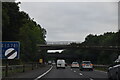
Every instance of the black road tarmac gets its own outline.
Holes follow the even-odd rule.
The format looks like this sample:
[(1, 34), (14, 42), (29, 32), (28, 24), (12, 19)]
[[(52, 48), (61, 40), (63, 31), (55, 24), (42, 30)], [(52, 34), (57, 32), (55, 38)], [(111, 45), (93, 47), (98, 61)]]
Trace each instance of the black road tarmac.
[(15, 74), (17, 75), (13, 75), (10, 77), (9, 75), (8, 79), (6, 79), (6, 78), (2, 80), (9, 80), (9, 79), (12, 80), (108, 80), (107, 73), (108, 72), (93, 70), (95, 71), (81, 71), (77, 68), (73, 68), (67, 67), (64, 69), (56, 69), (56, 68), (55, 66), (51, 67), (49, 66), (48, 66), (34, 70), (23, 73)]
[(66, 69), (56, 69), (55, 65), (52, 70), (47, 74), (43, 77), (42, 78), (46, 79), (44, 78), (49, 79), (55, 79), (64, 78), (68, 79), (66, 78), (71, 79), (79, 79), (80, 80), (80, 79), (95, 80), (108, 80), (107, 77), (107, 72), (94, 70), (95, 71), (81, 71), (77, 68), (74, 68), (66, 67)]

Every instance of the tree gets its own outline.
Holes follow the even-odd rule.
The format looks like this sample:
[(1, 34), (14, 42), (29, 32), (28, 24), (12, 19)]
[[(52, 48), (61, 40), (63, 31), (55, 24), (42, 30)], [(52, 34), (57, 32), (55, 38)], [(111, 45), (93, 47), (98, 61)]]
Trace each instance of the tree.
[[(19, 7), (18, 5), (19, 3), (12, 2), (8, 3), (10, 2), (4, 2), (2, 6), (2, 17), (3, 23), (2, 21), (3, 26), (2, 24), (3, 29), (2, 27), (3, 35), (2, 33), (3, 37), (2, 35), (3, 39), (3, 41), (20, 41), (21, 48), (20, 55), (20, 59), (25, 62), (26, 61), (38, 61), (39, 57), (42, 55), (38, 54), (38, 49), (36, 45), (39, 44), (46, 44), (45, 38), (46, 36), (45, 37), (46, 33), (46, 30), (43, 28), (38, 24), (30, 18), (28, 14), (22, 11), (19, 11)], [(43, 51), (43, 54), (47, 52), (45, 51)]]

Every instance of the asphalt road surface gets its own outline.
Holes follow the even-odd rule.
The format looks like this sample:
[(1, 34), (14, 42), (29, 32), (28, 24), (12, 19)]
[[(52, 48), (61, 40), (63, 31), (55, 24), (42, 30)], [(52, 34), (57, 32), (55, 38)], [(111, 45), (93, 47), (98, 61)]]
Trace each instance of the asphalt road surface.
[(56, 69), (56, 66), (45, 66), (45, 67), (37, 69), (23, 73), (15, 74), (17, 75), (13, 75), (10, 77), (9, 75), (8, 79), (4, 78), (3, 80), (108, 80), (107, 77), (107, 72), (94, 70), (95, 71), (81, 71), (77, 68), (73, 68), (67, 67), (64, 69)]
[(44, 77), (43, 75), (42, 79), (49, 79), (47, 80), (52, 79), (61, 79), (59, 78), (63, 79), (61, 78), (68, 79), (66, 78), (70, 79), (74, 79), (85, 80), (83, 79), (90, 80), (108, 80), (107, 77), (107, 72), (94, 70), (95, 71), (80, 71), (79, 69), (75, 68), (66, 67), (66, 69), (56, 69), (56, 67), (54, 66), (49, 73), (47, 73)]

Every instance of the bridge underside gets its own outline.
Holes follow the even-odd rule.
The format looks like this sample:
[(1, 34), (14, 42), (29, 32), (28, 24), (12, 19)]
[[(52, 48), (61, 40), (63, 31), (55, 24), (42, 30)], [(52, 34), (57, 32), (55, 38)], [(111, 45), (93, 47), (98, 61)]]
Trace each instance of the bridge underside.
[(42, 49), (49, 50), (56, 50), (69, 49), (89, 49), (92, 50), (90, 49), (97, 50), (109, 50), (116, 51), (120, 51), (120, 46), (85, 46), (71, 45), (40, 45), (38, 46), (41, 51)]
[(55, 58), (62, 59), (60, 58), (65, 59), (78, 59), (80, 57), (77, 55), (73, 55), (61, 54), (49, 54), (51, 53), (47, 54), (47, 57), (51, 58)]

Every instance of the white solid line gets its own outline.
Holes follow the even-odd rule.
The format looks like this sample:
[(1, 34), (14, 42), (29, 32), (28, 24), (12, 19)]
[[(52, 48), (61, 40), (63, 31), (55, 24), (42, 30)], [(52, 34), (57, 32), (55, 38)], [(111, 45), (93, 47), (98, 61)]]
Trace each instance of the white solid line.
[(43, 77), (44, 76), (52, 70), (53, 66), (51, 66), (51, 68), (47, 71), (41, 75), (39, 76), (35, 79), (33, 80), (37, 80)]

